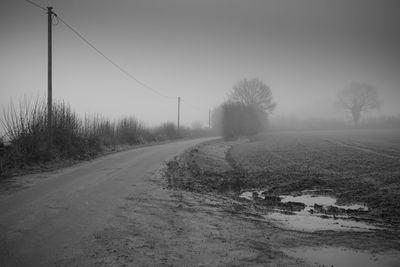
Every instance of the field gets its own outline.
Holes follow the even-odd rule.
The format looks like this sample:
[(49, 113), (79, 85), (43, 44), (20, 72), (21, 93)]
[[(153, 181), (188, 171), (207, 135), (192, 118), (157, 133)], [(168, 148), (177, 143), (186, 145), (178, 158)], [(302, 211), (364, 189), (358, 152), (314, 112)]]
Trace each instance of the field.
[[(250, 140), (230, 142), (221, 141), (203, 145), (185, 154), (180, 160), (185, 162), (181, 164), (180, 173), (186, 168), (187, 175), (171, 175), (174, 184), (181, 188), (193, 191), (204, 192), (214, 191), (235, 196), (247, 190), (262, 190), (266, 194), (273, 196), (286, 195), (301, 195), (304, 190), (316, 190), (337, 199), (337, 205), (361, 204), (368, 207), (368, 213), (361, 213), (365, 219), (399, 228), (400, 221), (400, 130), (355, 130), (346, 131), (272, 132), (256, 136)], [(170, 162), (169, 169), (177, 169), (178, 162)]]
[(400, 131), (388, 131), (378, 130), (360, 131), (320, 132), (294, 132), (263, 134), (246, 143), (240, 144), (232, 147), (228, 154), (229, 161), (238, 169), (252, 177), (245, 187), (252, 187), (269, 188), (270, 193), (292, 194), (304, 190), (330, 190), (332, 195), (338, 198), (338, 203), (345, 204), (365, 204), (370, 208), (372, 216), (378, 220), (383, 220), (387, 223), (398, 225), (400, 220)]
[[(400, 130), (351, 130), (353, 131), (290, 132), (272, 132), (256, 136), (252, 138), (233, 141), (216, 140), (205, 143), (187, 151), (174, 160), (167, 163), (166, 178), (169, 186), (175, 189), (193, 192), (196, 196), (201, 194), (206, 202), (218, 195), (228, 200), (215, 203), (233, 221), (252, 225), (260, 230), (258, 234), (251, 233), (247, 228), (241, 228), (240, 232), (253, 236), (237, 243), (251, 242), (265, 245), (253, 247), (263, 256), (269, 249), (283, 253), (273, 257), (274, 260), (283, 259), (301, 260), (292, 265), (297, 266), (305, 262), (311, 266), (343, 266), (399, 266), (400, 258), (399, 248), (400, 236)], [(235, 237), (236, 231), (226, 225), (225, 230)]]

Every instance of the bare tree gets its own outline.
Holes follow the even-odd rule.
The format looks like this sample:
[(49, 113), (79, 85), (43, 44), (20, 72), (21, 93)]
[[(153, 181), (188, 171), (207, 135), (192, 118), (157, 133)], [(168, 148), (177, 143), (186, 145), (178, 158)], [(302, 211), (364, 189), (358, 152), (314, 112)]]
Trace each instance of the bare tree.
[(259, 79), (258, 78), (254, 78), (249, 80), (245, 79), (239, 80), (233, 87), (231, 92), (229, 96), (230, 100), (234, 102), (240, 102), (246, 105), (258, 107), (259, 108), (267, 113), (271, 113), (274, 109), (276, 107), (276, 103), (273, 102), (272, 95), (270, 88)]
[(357, 125), (361, 117), (361, 113), (371, 110), (379, 108), (382, 102), (379, 100), (377, 91), (375, 87), (369, 84), (357, 82), (351, 82), (348, 86), (338, 93), (336, 101), (336, 106), (342, 109), (350, 111), (352, 115), (355, 126)]

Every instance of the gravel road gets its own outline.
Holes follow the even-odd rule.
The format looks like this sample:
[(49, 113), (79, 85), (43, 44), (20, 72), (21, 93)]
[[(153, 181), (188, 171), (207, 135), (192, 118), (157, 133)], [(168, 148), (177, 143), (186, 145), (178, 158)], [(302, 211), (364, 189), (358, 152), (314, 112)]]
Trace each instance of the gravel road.
[[(149, 179), (162, 167), (162, 163), (186, 149), (208, 139), (196, 139), (134, 149), (109, 155), (84, 163), (58, 171), (41, 175), (40, 181), (26, 189), (10, 194), (1, 193), (0, 200), (0, 266), (16, 266), (83, 265), (106, 265), (121, 262), (117, 259), (110, 256), (98, 256), (98, 252), (102, 248), (96, 248), (95, 239), (102, 239), (109, 229), (115, 229), (118, 225), (122, 213), (132, 198), (147, 198), (161, 186), (156, 186)], [(150, 222), (144, 217), (139, 220), (145, 224)], [(134, 261), (127, 255), (125, 261)]]

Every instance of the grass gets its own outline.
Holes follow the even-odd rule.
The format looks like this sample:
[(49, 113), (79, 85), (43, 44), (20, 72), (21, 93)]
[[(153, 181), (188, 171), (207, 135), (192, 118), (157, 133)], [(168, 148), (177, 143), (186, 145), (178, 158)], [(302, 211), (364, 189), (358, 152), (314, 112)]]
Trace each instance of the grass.
[[(8, 108), (3, 110), (0, 120), (5, 135), (0, 140), (0, 176), (10, 175), (14, 170), (22, 169), (28, 166), (71, 159), (80, 160), (98, 155), (107, 150), (113, 149), (120, 145), (135, 145), (186, 138), (205, 136), (211, 133), (205, 129), (195, 130), (185, 128), (177, 129), (174, 123), (165, 123), (157, 127), (150, 128), (133, 116), (129, 116), (116, 120), (110, 120), (100, 115), (86, 116), (82, 119), (66, 102), (58, 101), (53, 103), (52, 114), (52, 129), (49, 133), (47, 126), (47, 106), (45, 101), (40, 99), (32, 100), (25, 97), (19, 101), (18, 106), (11, 102)], [(51, 146), (48, 140), (52, 139)]]

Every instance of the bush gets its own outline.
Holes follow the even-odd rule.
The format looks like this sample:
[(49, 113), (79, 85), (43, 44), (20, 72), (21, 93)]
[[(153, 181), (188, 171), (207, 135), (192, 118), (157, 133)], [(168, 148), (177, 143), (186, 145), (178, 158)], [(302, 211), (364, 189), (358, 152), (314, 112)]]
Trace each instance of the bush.
[[(0, 172), (27, 165), (61, 159), (79, 159), (96, 155), (104, 151), (104, 147), (112, 147), (125, 144), (132, 145), (160, 141), (174, 140), (185, 137), (199, 137), (202, 133), (199, 129), (193, 130), (186, 128), (179, 129), (172, 123), (167, 123), (152, 129), (148, 128), (134, 117), (126, 117), (116, 121), (111, 121), (99, 115), (87, 116), (83, 120), (65, 103), (61, 101), (53, 103), (52, 118), (52, 129), (50, 134), (48, 128), (47, 106), (45, 101), (29, 101), (25, 98), (20, 100), (17, 108), (12, 102), (8, 109), (4, 109), (0, 121), (6, 133), (4, 139), (0, 139)], [(48, 142), (51, 136), (52, 143)], [(5, 143), (10, 144), (5, 147)]]
[(235, 138), (241, 136), (248, 136), (253, 135), (260, 132), (265, 129), (266, 125), (266, 113), (254, 106), (250, 106), (239, 102), (227, 102), (222, 105), (221, 131), (224, 138), (229, 139)]
[(131, 117), (129, 118), (124, 118), (120, 120), (117, 124), (116, 130), (117, 142), (123, 144), (128, 144), (130, 145), (143, 143), (142, 136), (141, 138), (141, 133), (144, 128), (138, 121), (137, 119)]
[(155, 129), (154, 133), (157, 141), (171, 140), (175, 140), (176, 139), (181, 138), (180, 131), (175, 124), (171, 122), (167, 122), (160, 126)]
[(7, 112), (3, 112), (2, 123), (5, 129), (7, 138), (11, 146), (13, 161), (23, 163), (48, 161), (57, 158), (73, 158), (82, 154), (84, 150), (88, 149), (82, 134), (82, 123), (77, 114), (72, 111), (70, 107), (63, 102), (53, 103), (52, 114), (51, 148), (49, 140), (50, 136), (47, 125), (47, 107), (44, 101), (29, 102), (25, 98), (20, 104), (18, 110), (12, 103)]

